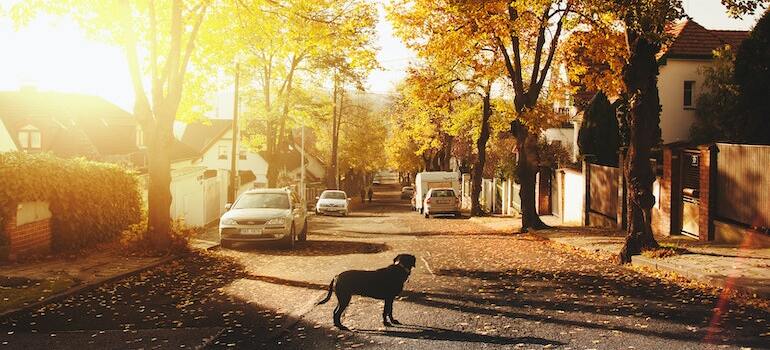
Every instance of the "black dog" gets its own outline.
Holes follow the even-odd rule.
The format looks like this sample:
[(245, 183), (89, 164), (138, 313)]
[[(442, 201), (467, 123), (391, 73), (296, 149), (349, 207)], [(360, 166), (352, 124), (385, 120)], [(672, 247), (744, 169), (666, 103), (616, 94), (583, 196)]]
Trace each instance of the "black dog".
[(338, 300), (338, 304), (333, 313), (334, 325), (343, 330), (349, 330), (341, 322), (341, 316), (351, 300), (352, 295), (359, 295), (384, 300), (383, 323), (386, 327), (392, 324), (401, 324), (393, 316), (393, 301), (401, 292), (405, 283), (416, 263), (415, 256), (408, 254), (399, 254), (390, 266), (373, 271), (351, 270), (343, 272), (333, 278), (330, 284), (328, 293), (324, 300), (320, 301), (317, 305), (323, 304), (329, 301), (333, 292), (335, 292)]

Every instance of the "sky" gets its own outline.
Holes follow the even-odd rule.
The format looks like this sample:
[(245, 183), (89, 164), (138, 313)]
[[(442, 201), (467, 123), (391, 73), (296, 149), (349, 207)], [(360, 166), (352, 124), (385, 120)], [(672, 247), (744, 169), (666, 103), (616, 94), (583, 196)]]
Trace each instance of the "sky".
[[(34, 85), (40, 90), (64, 91), (98, 95), (129, 111), (132, 109), (133, 95), (122, 49), (89, 40), (75, 24), (65, 19), (45, 17), (34, 21), (28, 26), (16, 32), (8, 18), (0, 18), (0, 42), (3, 48), (0, 58), (0, 90), (16, 90), (23, 85)], [(387, 0), (380, 0), (380, 21), (377, 26), (379, 51), (377, 57), (382, 68), (372, 73), (367, 82), (368, 91), (374, 93), (389, 93), (405, 75), (405, 71), (411, 61), (415, 61), (415, 54), (407, 48), (394, 35), (392, 26), (386, 19), (382, 2)], [(758, 17), (735, 20), (727, 16), (719, 0), (685, 0), (684, 5), (687, 12), (694, 20), (709, 29), (750, 29)], [(220, 98), (227, 100), (227, 94)]]

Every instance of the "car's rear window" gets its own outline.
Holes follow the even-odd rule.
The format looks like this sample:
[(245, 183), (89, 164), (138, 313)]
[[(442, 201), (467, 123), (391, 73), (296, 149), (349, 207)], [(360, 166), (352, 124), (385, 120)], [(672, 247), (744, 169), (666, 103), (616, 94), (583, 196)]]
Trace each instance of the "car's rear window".
[(322, 199), (346, 199), (346, 194), (343, 192), (323, 192), (321, 196)]
[(453, 190), (434, 190), (431, 195), (433, 197), (455, 197), (455, 194)]
[(233, 206), (233, 209), (257, 209), (261, 208), (280, 209), (288, 209), (290, 208), (288, 195), (284, 193), (246, 193), (239, 198)]

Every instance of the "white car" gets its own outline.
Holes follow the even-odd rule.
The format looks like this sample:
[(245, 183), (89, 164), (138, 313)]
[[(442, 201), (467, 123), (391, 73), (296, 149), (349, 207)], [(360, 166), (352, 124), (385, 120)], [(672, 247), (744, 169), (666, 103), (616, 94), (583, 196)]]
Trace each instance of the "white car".
[(433, 188), (428, 191), (423, 204), (423, 212), (426, 219), (437, 214), (448, 214), (456, 217), (460, 217), (460, 202), (453, 188)]
[(317, 215), (336, 214), (344, 216), (348, 215), (349, 211), (349, 204), (351, 199), (347, 196), (346, 192), (338, 190), (324, 190), (320, 196), (316, 197), (317, 201), (315, 210)]
[(308, 229), (306, 207), (295, 193), (287, 189), (257, 189), (248, 191), (240, 195), (235, 202), (226, 206), (227, 211), (221, 216), (219, 225), (220, 243), (223, 248), (230, 248), (234, 242), (280, 241), (287, 248), (293, 248), (297, 240), (306, 241)]

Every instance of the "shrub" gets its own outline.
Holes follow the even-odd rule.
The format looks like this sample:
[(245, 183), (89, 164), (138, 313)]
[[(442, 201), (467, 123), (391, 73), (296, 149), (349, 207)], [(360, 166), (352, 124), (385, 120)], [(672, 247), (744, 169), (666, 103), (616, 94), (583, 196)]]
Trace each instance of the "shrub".
[(729, 123), (737, 124), (742, 130), (741, 141), (751, 143), (770, 144), (770, 134), (766, 131), (770, 130), (770, 11), (766, 11), (764, 15), (760, 18), (746, 40), (739, 47), (735, 60), (734, 77), (739, 89), (739, 100), (741, 111)]
[(140, 221), (127, 227), (121, 234), (120, 242), (123, 249), (128, 255), (141, 256), (152, 256), (163, 255), (169, 252), (178, 253), (189, 251), (189, 240), (194, 236), (201, 233), (204, 228), (195, 226), (187, 226), (183, 219), (175, 219), (171, 224), (171, 244), (168, 251), (156, 251), (152, 244), (147, 237), (147, 228), (146, 211), (142, 211), (142, 217)]
[(30, 154), (19, 152), (0, 153), (0, 222), (14, 214), (18, 203), (30, 201), (48, 201), (52, 216), (52, 247), (55, 251), (74, 250), (117, 239), (122, 231), (130, 225), (138, 222), (140, 218), (141, 202), (137, 178), (130, 171), (113, 164), (100, 163), (81, 159), (62, 159), (49, 154)]
[(615, 109), (604, 93), (599, 91), (592, 99), (585, 112), (578, 136), (578, 143), (580, 154), (585, 155), (590, 154), (596, 156), (596, 162), (600, 164), (613, 166), (617, 165), (620, 142), (619, 126)]

